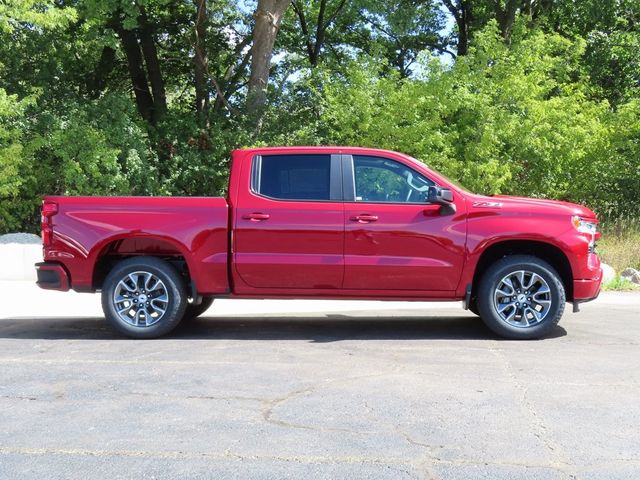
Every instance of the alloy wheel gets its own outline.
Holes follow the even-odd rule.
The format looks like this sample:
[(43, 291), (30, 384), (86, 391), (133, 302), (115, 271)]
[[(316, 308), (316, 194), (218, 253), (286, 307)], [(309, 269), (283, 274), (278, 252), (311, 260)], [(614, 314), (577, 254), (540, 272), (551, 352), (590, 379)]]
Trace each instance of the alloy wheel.
[(526, 270), (518, 270), (506, 274), (498, 283), (494, 292), (494, 306), (500, 318), (505, 322), (513, 326), (523, 328), (534, 326), (542, 322), (550, 312), (552, 304), (551, 291), (547, 281), (540, 275), (534, 272)]
[(113, 303), (116, 311), (121, 320), (135, 327), (149, 327), (159, 322), (167, 311), (169, 300), (168, 291), (164, 283), (159, 277), (152, 273), (144, 271), (135, 271), (124, 276), (117, 284), (113, 294)]

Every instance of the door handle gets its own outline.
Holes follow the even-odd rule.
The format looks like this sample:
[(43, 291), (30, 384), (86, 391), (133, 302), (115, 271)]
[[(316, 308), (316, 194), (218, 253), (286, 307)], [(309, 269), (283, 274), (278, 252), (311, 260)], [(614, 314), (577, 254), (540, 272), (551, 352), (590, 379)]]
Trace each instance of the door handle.
[(270, 216), (269, 214), (263, 213), (253, 212), (255, 213), (248, 214), (243, 216), (243, 219), (245, 219), (253, 221), (258, 221), (267, 220), (271, 217)]
[(378, 220), (378, 216), (376, 215), (365, 214), (361, 214), (350, 218), (352, 219), (350, 220), (357, 221), (360, 223), (364, 223), (373, 222)]

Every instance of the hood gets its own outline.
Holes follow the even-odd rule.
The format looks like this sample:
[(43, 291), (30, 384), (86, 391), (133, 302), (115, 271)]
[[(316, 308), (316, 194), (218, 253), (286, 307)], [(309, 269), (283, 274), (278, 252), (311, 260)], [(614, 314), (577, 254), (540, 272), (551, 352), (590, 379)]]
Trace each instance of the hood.
[(491, 196), (473, 195), (470, 204), (470, 208), (503, 209), (512, 211), (517, 210), (530, 212), (531, 214), (542, 213), (577, 215), (586, 219), (595, 219), (596, 215), (592, 210), (582, 205), (563, 201), (552, 200), (504, 195), (495, 195)]

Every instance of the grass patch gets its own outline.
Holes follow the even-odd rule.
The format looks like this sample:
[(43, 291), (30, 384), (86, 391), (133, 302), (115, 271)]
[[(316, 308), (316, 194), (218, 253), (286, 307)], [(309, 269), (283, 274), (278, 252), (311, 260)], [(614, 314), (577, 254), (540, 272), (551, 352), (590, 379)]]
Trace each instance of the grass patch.
[(619, 291), (634, 290), (638, 287), (631, 282), (617, 275), (617, 276), (602, 285), (602, 289), (606, 291), (613, 291), (611, 290)]
[(626, 268), (630, 267), (640, 270), (640, 218), (633, 217), (631, 218), (622, 218), (612, 222), (603, 222), (602, 227), (602, 237), (598, 244), (597, 250), (603, 262), (611, 266), (615, 269), (618, 275)]

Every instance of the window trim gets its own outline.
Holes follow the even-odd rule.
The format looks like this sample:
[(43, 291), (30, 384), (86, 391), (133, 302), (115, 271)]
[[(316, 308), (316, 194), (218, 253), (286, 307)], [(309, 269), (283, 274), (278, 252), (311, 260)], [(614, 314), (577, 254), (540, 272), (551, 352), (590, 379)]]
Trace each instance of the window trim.
[[(371, 201), (360, 201), (356, 200), (355, 175), (355, 169), (354, 154), (343, 155), (343, 170), (345, 173), (343, 176), (343, 187), (345, 202), (356, 204), (396, 205), (430, 205), (434, 202), (403, 202)], [(356, 154), (356, 155), (376, 158), (397, 163), (426, 178), (436, 186), (440, 186), (437, 182), (427, 175), (416, 170), (403, 162), (385, 156), (369, 154)]]
[(343, 173), (343, 168), (339, 154), (309, 153), (285, 153), (277, 154), (263, 156), (307, 156), (328, 155), (330, 158), (329, 199), (286, 199), (269, 196), (259, 192), (261, 177), (263, 155), (256, 155), (252, 158), (250, 175), (249, 180), (250, 182), (249, 189), (251, 193), (259, 197), (279, 202), (298, 202), (321, 203), (343, 203), (342, 179)]

